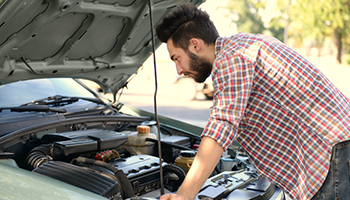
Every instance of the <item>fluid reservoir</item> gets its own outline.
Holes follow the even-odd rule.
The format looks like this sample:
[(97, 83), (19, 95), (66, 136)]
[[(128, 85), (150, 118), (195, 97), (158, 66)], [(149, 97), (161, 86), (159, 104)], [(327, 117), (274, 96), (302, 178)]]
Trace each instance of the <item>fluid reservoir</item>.
[(146, 141), (146, 138), (150, 138), (155, 139), (157, 138), (155, 134), (151, 133), (150, 132), (150, 127), (145, 125), (140, 125), (138, 126), (137, 127), (137, 132), (133, 132), (130, 134), (128, 134), (128, 138), (127, 142), (122, 145), (129, 153), (134, 154), (140, 155), (141, 154), (152, 155), (152, 152), (154, 143), (152, 142)]
[(188, 172), (196, 154), (196, 151), (187, 150), (183, 150), (179, 153), (181, 154), (175, 159), (175, 165), (179, 166), (187, 175), (187, 171)]

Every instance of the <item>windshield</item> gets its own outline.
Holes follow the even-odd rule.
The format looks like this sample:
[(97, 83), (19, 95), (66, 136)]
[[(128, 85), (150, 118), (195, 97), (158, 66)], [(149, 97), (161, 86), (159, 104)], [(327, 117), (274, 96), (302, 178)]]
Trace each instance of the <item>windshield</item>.
[(39, 99), (45, 98), (51, 96), (59, 95), (64, 96), (87, 97), (95, 98), (93, 94), (87, 90), (73, 79), (69, 78), (52, 78), (50, 79), (37, 79), (33, 80), (21, 81), (0, 86), (0, 107), (18, 106), (25, 103)]

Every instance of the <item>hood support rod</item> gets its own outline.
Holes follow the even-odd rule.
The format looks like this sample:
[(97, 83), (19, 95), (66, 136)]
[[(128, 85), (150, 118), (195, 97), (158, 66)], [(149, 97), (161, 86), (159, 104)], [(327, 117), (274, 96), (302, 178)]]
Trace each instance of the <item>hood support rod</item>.
[(158, 143), (158, 153), (159, 157), (160, 175), (160, 187), (161, 185), (160, 192), (162, 196), (164, 193), (163, 173), (162, 160), (162, 153), (161, 144), (160, 125), (157, 112), (157, 92), (158, 88), (157, 77), (156, 63), (155, 46), (154, 28), (153, 21), (153, 16), (152, 9), (151, 0), (149, 0), (149, 12), (151, 29), (152, 45), (153, 55), (154, 71), (155, 83), (154, 102), (154, 108), (155, 118), (157, 123), (158, 137), (159, 142)]

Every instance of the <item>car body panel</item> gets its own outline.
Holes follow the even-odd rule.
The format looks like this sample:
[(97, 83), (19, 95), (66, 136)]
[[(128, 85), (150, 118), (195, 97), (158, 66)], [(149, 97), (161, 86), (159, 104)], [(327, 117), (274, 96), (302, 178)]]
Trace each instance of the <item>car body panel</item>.
[[(3, 3), (0, 8), (0, 74), (1, 84), (22, 80), (37, 78), (62, 77), (84, 78), (98, 83), (105, 93), (110, 89), (115, 95), (120, 88), (124, 87), (128, 80), (152, 53), (152, 42), (148, 0), (114, 0), (94, 1), (62, 0), (48, 1), (34, 0), (30, 1), (12, 0)], [(177, 5), (189, 2), (185, 0), (170, 0), (166, 1), (152, 0), (152, 9), (153, 23), (157, 24), (164, 15), (176, 8)], [(202, 0), (189, 1), (193, 4), (201, 4)], [(156, 39), (156, 48), (161, 43)]]
[(27, 171), (19, 168), (15, 166), (15, 162), (10, 159), (0, 159), (0, 184), (1, 188), (0, 193), (1, 199), (26, 199), (47, 200), (49, 196), (51, 200), (52, 199), (63, 200), (72, 199), (70, 200), (77, 199), (75, 200), (82, 199), (100, 200), (107, 199), (95, 194), (68, 184), (62, 182), (36, 173)]

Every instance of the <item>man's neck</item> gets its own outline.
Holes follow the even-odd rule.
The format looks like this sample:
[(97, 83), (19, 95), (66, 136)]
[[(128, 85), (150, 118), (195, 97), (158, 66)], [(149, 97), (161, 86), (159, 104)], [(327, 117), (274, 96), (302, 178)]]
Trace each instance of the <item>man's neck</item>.
[(215, 57), (215, 45), (203, 45), (202, 50), (200, 54), (201, 57), (202, 55), (202, 57), (207, 59), (207, 61), (208, 61), (212, 64), (214, 63)]

